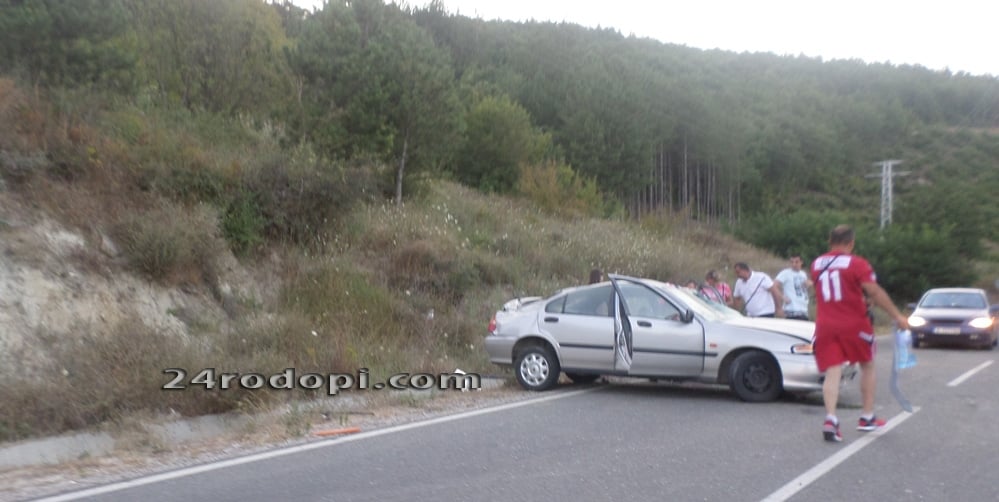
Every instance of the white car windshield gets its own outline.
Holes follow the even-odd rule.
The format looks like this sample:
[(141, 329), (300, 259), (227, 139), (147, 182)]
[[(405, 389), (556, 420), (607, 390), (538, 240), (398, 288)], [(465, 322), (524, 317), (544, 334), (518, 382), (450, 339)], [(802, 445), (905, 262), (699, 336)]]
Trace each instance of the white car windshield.
[(695, 291), (690, 289), (667, 284), (655, 281), (647, 281), (650, 285), (683, 302), (687, 308), (691, 310), (696, 314), (710, 321), (722, 321), (736, 317), (743, 317), (741, 313), (722, 304), (705, 299)]

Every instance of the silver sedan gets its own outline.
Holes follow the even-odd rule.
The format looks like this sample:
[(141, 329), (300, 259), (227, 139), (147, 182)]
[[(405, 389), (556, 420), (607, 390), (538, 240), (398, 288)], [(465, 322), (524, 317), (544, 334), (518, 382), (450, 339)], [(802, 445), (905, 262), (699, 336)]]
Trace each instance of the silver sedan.
[[(781, 319), (748, 318), (723, 305), (709, 301), (690, 289), (654, 280), (613, 275), (606, 282), (564, 289), (547, 298), (529, 297), (510, 300), (494, 315), (484, 346), (492, 362), (502, 366), (512, 366), (518, 381), (525, 389), (540, 391), (556, 386), (561, 371), (576, 383), (589, 383), (603, 375), (688, 381), (726, 385), (742, 400), (756, 402), (776, 400), (783, 392), (808, 392), (821, 390), (823, 375), (819, 373), (812, 352), (811, 340), (814, 330), (813, 322)], [(856, 365), (844, 367), (844, 382), (856, 377)]]

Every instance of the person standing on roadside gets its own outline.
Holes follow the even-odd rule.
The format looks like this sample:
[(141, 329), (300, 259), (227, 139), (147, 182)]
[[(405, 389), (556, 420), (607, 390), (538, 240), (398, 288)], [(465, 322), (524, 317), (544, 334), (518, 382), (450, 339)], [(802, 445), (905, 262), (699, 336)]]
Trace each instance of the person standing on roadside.
[(590, 272), (589, 280), (589, 284), (595, 284), (603, 281), (603, 274), (601, 270), (597, 268), (593, 268)]
[(711, 269), (707, 272), (705, 278), (705, 282), (700, 291), (713, 300), (728, 306), (732, 306), (732, 291), (727, 283), (720, 281), (719, 275), (716, 270)]
[(852, 253), (855, 243), (855, 233), (848, 225), (838, 225), (829, 234), (829, 251), (815, 259), (811, 266), (811, 276), (815, 285), (817, 306), (813, 345), (814, 355), (819, 371), (825, 374), (823, 385), (823, 398), (826, 414), (822, 429), (824, 440), (836, 442), (843, 441), (836, 412), (843, 365), (856, 362), (860, 364), (861, 376), (862, 412), (856, 428), (860, 431), (873, 431), (884, 425), (885, 421), (874, 415), (874, 401), (876, 386), (874, 359), (876, 349), (874, 332), (867, 310), (864, 295), (893, 318), (899, 329), (908, 329), (907, 319), (896, 307), (886, 292), (878, 285), (874, 271), (866, 259)]
[(783, 317), (783, 310), (784, 298), (780, 290), (768, 274), (758, 271), (754, 271), (744, 262), (735, 263), (735, 272), (738, 278), (733, 289), (733, 296), (736, 309), (740, 310), (744, 305), (746, 315), (750, 317)]
[(809, 291), (812, 287), (813, 283), (808, 274), (802, 268), (803, 262), (800, 255), (795, 254), (790, 257), (790, 266), (784, 269), (775, 277), (775, 281), (782, 292), (784, 299), (784, 306), (785, 318), (809, 321)]

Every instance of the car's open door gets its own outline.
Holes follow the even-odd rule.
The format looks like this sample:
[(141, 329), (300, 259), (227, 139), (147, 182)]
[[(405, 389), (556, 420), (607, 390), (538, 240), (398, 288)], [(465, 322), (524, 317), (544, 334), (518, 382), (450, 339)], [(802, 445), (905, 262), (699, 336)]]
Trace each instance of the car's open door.
[(612, 275), (610, 278), (614, 288), (614, 337), (615, 351), (614, 370), (625, 371), (630, 370), (633, 354), (633, 335), (631, 323), (629, 318), (627, 306), (623, 299), (618, 283)]

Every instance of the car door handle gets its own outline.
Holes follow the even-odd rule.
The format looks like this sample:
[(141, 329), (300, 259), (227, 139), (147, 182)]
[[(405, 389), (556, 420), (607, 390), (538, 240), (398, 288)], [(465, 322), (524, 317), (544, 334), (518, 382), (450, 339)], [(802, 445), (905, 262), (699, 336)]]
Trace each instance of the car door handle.
[(544, 322), (549, 323), (556, 323), (560, 320), (556, 317), (545, 317), (544, 320)]
[(652, 327), (652, 323), (648, 321), (637, 321), (638, 326), (643, 327)]

